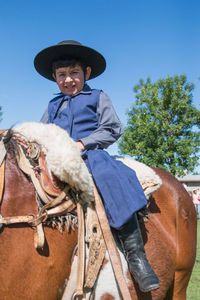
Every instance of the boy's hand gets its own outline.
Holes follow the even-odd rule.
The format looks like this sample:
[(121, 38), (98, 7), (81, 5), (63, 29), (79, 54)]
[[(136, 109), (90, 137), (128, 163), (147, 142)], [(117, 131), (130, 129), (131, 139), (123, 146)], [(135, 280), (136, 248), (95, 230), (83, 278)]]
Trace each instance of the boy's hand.
[(76, 142), (78, 146), (81, 151), (85, 150), (85, 146), (84, 145), (81, 141), (78, 141)]

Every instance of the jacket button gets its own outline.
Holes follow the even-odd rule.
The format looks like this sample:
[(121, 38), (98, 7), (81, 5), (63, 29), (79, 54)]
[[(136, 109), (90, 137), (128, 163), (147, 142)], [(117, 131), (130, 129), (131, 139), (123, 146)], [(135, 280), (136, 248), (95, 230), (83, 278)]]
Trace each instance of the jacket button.
[(58, 118), (61, 119), (61, 115), (59, 115)]

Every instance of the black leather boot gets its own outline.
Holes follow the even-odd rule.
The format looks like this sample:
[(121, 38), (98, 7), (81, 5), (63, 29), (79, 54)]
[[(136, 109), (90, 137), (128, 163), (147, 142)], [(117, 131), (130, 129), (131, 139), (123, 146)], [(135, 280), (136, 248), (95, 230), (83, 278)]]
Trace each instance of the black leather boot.
[(130, 272), (138, 284), (141, 291), (144, 292), (148, 292), (152, 290), (157, 289), (160, 287), (159, 279), (158, 278), (151, 267), (148, 261), (145, 253), (143, 241), (141, 233), (138, 222), (136, 212), (131, 219), (127, 223), (123, 225), (121, 229), (117, 231), (118, 233), (118, 237), (120, 241), (125, 254), (126, 260), (127, 260)]

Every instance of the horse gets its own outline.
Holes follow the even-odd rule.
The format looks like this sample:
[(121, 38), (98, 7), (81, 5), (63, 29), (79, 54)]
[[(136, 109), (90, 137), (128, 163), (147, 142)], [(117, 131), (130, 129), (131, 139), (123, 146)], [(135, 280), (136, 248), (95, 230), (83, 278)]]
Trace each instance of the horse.
[[(160, 169), (153, 169), (162, 179), (162, 185), (158, 191), (152, 195), (149, 206), (149, 213), (148, 222), (140, 222), (147, 257), (155, 272), (160, 280), (160, 289), (143, 294), (139, 289), (137, 283), (129, 277), (128, 285), (132, 299), (155, 300), (166, 299), (182, 300), (186, 299), (186, 290), (195, 260), (196, 250), (196, 214), (191, 198), (183, 186), (175, 177)], [(42, 249), (36, 250), (33, 243), (34, 228), (27, 224), (12, 224), (1, 227), (0, 236), (0, 300), (6, 300), (20, 299), (25, 300), (61, 300), (70, 275), (74, 252), (77, 244), (77, 228), (65, 229), (61, 234), (58, 229), (45, 223), (44, 227), (45, 237), (45, 243)], [(5, 179), (1, 202), (1, 215), (5, 217), (29, 215), (38, 213), (36, 201), (36, 191), (29, 177), (19, 168), (16, 158), (16, 153), (12, 148), (18, 146), (11, 132), (6, 142), (8, 147), (5, 162)], [(119, 292), (112, 293), (106, 289), (107, 273), (102, 277), (103, 285), (98, 280), (92, 299), (105, 300), (121, 299)], [(106, 269), (107, 259), (105, 259), (100, 276)]]

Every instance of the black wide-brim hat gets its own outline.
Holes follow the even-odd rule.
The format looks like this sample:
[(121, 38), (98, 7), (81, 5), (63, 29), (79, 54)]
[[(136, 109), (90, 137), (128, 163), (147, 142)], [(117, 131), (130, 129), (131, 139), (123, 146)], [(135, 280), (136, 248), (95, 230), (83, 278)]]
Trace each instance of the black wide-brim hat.
[(55, 81), (52, 76), (53, 71), (52, 68), (52, 64), (57, 60), (69, 57), (76, 58), (81, 61), (85, 63), (86, 65), (91, 67), (91, 74), (89, 80), (96, 77), (103, 73), (106, 67), (106, 62), (104, 57), (100, 53), (93, 49), (83, 45), (76, 41), (70, 40), (66, 40), (50, 47), (46, 48), (37, 54), (34, 60), (34, 65), (39, 74), (46, 78), (50, 80)]

